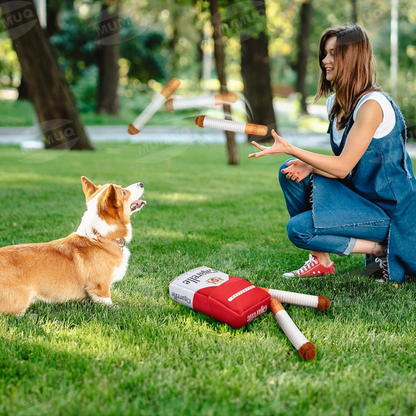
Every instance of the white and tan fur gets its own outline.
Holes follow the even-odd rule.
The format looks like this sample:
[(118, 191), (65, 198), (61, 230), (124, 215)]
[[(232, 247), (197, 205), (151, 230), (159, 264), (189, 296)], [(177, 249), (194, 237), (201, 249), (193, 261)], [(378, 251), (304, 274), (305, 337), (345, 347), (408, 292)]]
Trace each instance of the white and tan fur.
[(23, 244), (0, 248), (0, 313), (22, 315), (31, 304), (37, 301), (54, 302), (64, 302), (89, 297), (95, 302), (111, 305), (110, 287), (114, 282), (122, 280), (127, 270), (130, 253), (124, 243), (131, 242), (132, 234), (130, 219), (131, 214), (140, 210), (147, 202), (140, 200), (144, 190), (143, 183), (136, 183), (126, 188), (111, 184), (97, 186), (85, 177), (81, 177), (82, 186), (86, 199), (87, 211), (85, 212), (78, 230), (67, 237), (47, 243)]

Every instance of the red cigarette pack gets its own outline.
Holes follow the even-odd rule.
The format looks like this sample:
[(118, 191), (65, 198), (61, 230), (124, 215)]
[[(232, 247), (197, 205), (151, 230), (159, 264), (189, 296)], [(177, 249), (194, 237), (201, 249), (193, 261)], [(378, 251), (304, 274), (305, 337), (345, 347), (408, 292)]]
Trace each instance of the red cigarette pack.
[(206, 266), (197, 267), (182, 274), (170, 282), (169, 287), (170, 296), (174, 300), (184, 305), (206, 314), (235, 328), (240, 328), (246, 324), (267, 311), (271, 298), (270, 294), (247, 281), (239, 277), (232, 276)]

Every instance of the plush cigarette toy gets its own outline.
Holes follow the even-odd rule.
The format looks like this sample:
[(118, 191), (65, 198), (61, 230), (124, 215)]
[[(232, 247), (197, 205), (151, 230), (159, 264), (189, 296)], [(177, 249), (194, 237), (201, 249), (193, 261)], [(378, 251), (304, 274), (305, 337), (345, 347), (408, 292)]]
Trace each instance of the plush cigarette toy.
[(152, 101), (144, 110), (135, 120), (134, 122), (129, 125), (128, 129), (128, 133), (132, 135), (138, 134), (140, 131), (151, 118), (163, 105), (166, 101), (176, 90), (181, 84), (179, 80), (174, 77), (162, 90), (161, 92), (154, 97)]
[(208, 117), (202, 115), (195, 118), (195, 122), (200, 128), (208, 127), (221, 130), (232, 131), (241, 133), (245, 133), (251, 135), (266, 136), (268, 131), (266, 126), (248, 123), (219, 119)]
[(171, 298), (177, 302), (206, 314), (235, 328), (239, 328), (261, 315), (270, 308), (279, 325), (299, 354), (302, 359), (309, 360), (315, 359), (316, 349), (313, 343), (309, 342), (296, 326), (281, 304), (277, 297), (283, 302), (312, 307), (322, 310), (329, 308), (331, 302), (323, 296), (314, 296), (271, 289), (260, 288), (241, 278), (228, 275), (206, 266), (202, 266), (182, 274), (170, 282), (169, 289)]
[(235, 103), (237, 100), (237, 95), (233, 93), (226, 94), (220, 94), (209, 96), (204, 96), (188, 98), (180, 99), (182, 98), (173, 98), (166, 101), (165, 106), (166, 110), (173, 111), (183, 109), (195, 108), (206, 107), (213, 107), (220, 104), (225, 103)]
[(297, 351), (300, 357), (308, 361), (313, 360), (316, 356), (316, 349), (314, 344), (308, 340), (301, 332), (284, 309), (280, 302), (277, 299), (273, 298), (270, 303), (270, 308), (276, 320), (287, 337)]
[(315, 308), (321, 311), (327, 310), (331, 304), (330, 300), (323, 296), (316, 296), (285, 291), (277, 290), (275, 289), (261, 288), (270, 294), (272, 298), (279, 300), (279, 302), (308, 307)]
[(271, 297), (268, 293), (247, 281), (239, 277), (234, 277), (205, 266), (191, 270), (179, 276), (170, 282), (169, 287), (170, 296), (174, 300), (184, 305), (204, 313), (235, 328), (240, 328), (246, 324), (267, 311)]

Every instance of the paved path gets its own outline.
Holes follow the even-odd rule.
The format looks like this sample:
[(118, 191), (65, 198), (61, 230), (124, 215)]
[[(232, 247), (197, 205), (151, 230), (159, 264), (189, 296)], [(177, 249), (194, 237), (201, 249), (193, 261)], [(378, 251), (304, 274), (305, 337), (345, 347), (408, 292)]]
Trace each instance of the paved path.
[[(127, 132), (127, 126), (86, 126), (87, 132), (93, 142), (120, 141), (134, 143), (144, 142), (178, 143), (190, 144), (194, 143), (215, 144), (223, 144), (225, 141), (225, 137), (222, 131), (211, 129), (202, 129), (195, 126), (187, 127), (180, 127), (146, 126), (138, 135), (130, 136)], [(43, 137), (37, 127), (0, 127), (0, 144), (18, 144), (24, 147), (30, 144), (41, 143)], [(296, 132), (290, 131), (286, 132), (282, 130), (281, 135), (291, 143), (300, 147), (315, 149), (329, 149), (329, 134), (321, 133)], [(412, 157), (416, 157), (416, 144), (409, 144), (407, 147), (409, 153)], [(245, 143), (246, 139), (246, 135), (238, 133), (236, 139), (238, 143)]]

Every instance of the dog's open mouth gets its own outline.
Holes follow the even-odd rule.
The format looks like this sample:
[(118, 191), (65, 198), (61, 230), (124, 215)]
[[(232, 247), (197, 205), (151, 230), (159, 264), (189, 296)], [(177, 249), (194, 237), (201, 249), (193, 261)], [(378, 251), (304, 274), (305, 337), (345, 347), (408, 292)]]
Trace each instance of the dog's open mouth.
[(132, 213), (139, 211), (146, 205), (146, 201), (142, 200), (137, 200), (132, 203), (130, 207)]

